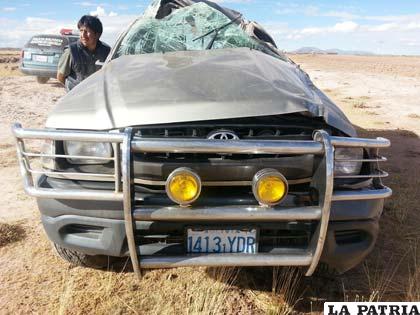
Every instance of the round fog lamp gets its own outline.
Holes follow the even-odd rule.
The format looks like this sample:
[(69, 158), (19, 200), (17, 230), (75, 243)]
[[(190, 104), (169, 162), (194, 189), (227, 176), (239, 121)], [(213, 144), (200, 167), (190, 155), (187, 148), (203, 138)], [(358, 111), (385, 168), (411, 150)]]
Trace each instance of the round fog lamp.
[(282, 201), (287, 194), (288, 190), (288, 186), (286, 178), (279, 172), (274, 169), (263, 169), (258, 172), (254, 175), (253, 182), (253, 192), (255, 197), (261, 205), (270, 206), (276, 205)]
[(166, 191), (169, 198), (176, 203), (182, 206), (186, 206), (192, 203), (197, 199), (200, 194), (201, 190), (201, 181), (199, 176), (192, 170), (188, 168), (178, 168), (171, 173), (168, 178), (166, 182)]

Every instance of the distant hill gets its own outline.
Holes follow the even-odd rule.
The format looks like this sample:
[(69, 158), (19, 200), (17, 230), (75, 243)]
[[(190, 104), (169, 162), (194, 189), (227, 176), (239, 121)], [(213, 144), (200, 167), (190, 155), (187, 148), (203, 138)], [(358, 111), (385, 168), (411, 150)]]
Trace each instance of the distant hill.
[(336, 49), (328, 49), (324, 50), (314, 47), (303, 47), (294, 51), (290, 51), (289, 53), (296, 54), (324, 54), (343, 55), (375, 55), (374, 53), (363, 51), (351, 51)]

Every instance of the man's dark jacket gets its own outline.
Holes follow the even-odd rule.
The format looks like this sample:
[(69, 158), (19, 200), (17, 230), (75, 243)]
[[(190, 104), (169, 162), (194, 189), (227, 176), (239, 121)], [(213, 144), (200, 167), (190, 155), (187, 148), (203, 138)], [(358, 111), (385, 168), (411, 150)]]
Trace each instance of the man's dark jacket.
[(73, 88), (82, 81), (92, 74), (98, 70), (98, 68), (95, 64), (98, 59), (101, 63), (105, 61), (110, 51), (110, 47), (106, 44), (98, 41), (96, 48), (94, 52), (89, 51), (86, 47), (81, 44), (80, 40), (69, 46), (71, 57), (71, 64), (70, 66), (71, 70), (70, 74), (66, 79), (65, 85), (68, 91)]

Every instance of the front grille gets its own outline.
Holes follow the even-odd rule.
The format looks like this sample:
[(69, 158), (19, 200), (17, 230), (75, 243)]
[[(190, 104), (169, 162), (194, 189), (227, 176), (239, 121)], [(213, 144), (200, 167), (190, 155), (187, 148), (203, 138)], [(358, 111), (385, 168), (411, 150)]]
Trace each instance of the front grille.
[[(228, 120), (212, 122), (176, 124), (161, 126), (155, 126), (141, 127), (136, 129), (134, 135), (138, 137), (147, 138), (161, 138), (165, 137), (180, 138), (206, 139), (212, 133), (219, 130), (232, 131), (242, 140), (257, 139), (287, 139), (292, 136), (297, 140), (304, 138), (311, 139), (312, 131), (318, 128), (312, 124), (315, 122), (307, 123), (292, 123), (294, 122), (282, 123), (281, 119), (278, 123), (273, 123), (272, 119), (269, 121), (264, 121), (264, 118), (254, 118), (252, 119), (246, 119)], [(257, 122), (259, 119), (261, 122)]]
[[(288, 125), (281, 126), (277, 125), (236, 124), (218, 123), (215, 124), (189, 125), (180, 125), (161, 127), (150, 127), (140, 128), (136, 130), (134, 136), (140, 138), (181, 138), (186, 140), (191, 139), (206, 139), (214, 133), (226, 131), (234, 133), (240, 140), (311, 140), (313, 129), (306, 126)], [(213, 157), (227, 156), (226, 155), (208, 154), (204, 156), (199, 154), (165, 153), (148, 153), (144, 155), (149, 159), (153, 158), (160, 159), (184, 159), (189, 161), (194, 160), (201, 160)], [(254, 157), (251, 155), (245, 155), (237, 154), (235, 155), (229, 155), (231, 159), (241, 159)]]
[[(311, 177), (314, 169), (314, 155), (235, 154), (222, 154), (158, 153), (148, 153), (135, 153), (134, 158), (134, 176), (140, 180), (155, 181), (165, 181), (172, 171), (180, 167), (189, 167), (197, 171), (203, 182), (251, 181), (255, 173), (264, 168), (275, 168), (289, 179), (302, 179)], [(299, 122), (293, 120), (291, 114), (289, 120), (282, 118), (264, 117), (260, 118), (228, 120), (210, 122), (141, 127), (134, 130), (134, 139), (143, 139), (152, 138), (157, 139), (174, 138), (187, 140), (192, 139), (208, 139), (212, 135), (222, 132), (227, 132), (242, 140), (290, 140), (294, 141), (305, 140), (312, 140), (312, 133), (318, 125), (312, 121), (306, 124), (302, 123), (302, 115)]]

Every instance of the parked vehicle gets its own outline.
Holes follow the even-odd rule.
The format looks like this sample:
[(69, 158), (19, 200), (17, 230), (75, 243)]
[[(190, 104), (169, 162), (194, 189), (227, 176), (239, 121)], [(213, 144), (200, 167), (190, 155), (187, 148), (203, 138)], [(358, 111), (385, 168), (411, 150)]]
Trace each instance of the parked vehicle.
[[(309, 76), (277, 49), (273, 40), (258, 24), (245, 21), (239, 13), (208, 2), (173, 1), (154, 1), (154, 3), (117, 41), (102, 69), (84, 81), (60, 100), (50, 115), (44, 130), (23, 129), (18, 123), (13, 127), (25, 190), (37, 199), (46, 233), (61, 256), (72, 263), (91, 266), (105, 266), (108, 258), (130, 256), (136, 273), (142, 268), (160, 268), (184, 266), (306, 266), (306, 275), (311, 276), (320, 261), (343, 273), (361, 262), (372, 249), (377, 238), (384, 199), (392, 194), (380, 180), (387, 175), (378, 165), (385, 160), (377, 151), (390, 145), (389, 140), (358, 138), (355, 129), (339, 108), (311, 82)], [(46, 139), (43, 150), (38, 155), (24, 146), (33, 139)], [(32, 167), (32, 158), (41, 158), (42, 168), (38, 170)]]
[(42, 34), (33, 36), (25, 45), (21, 53), (21, 60), (20, 69), (24, 74), (36, 76), (38, 84), (44, 84), (51, 78), (56, 78), (58, 62), (65, 49), (67, 49), (70, 44), (78, 40), (79, 36), (73, 34), (72, 32), (66, 31), (62, 35)]

